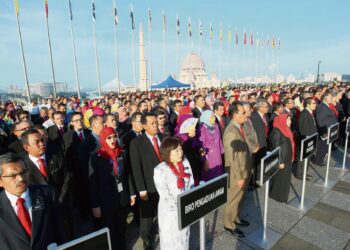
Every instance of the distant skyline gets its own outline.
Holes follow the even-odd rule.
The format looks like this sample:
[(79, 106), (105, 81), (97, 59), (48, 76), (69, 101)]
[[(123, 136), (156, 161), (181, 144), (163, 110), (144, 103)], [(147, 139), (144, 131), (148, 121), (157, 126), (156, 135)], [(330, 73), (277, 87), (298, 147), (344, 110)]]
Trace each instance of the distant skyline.
[[(180, 19), (180, 62), (188, 53), (188, 16), (192, 22), (192, 32), (193, 50), (198, 53), (199, 35), (199, 19), (203, 23), (203, 36), (201, 44), (201, 53), (207, 68), (219, 74), (219, 78), (231, 78), (258, 73), (266, 73), (268, 68), (274, 68), (276, 73), (299, 76), (306, 73), (317, 74), (317, 62), (321, 60), (321, 72), (350, 73), (350, 34), (347, 30), (350, 25), (348, 14), (350, 7), (350, 2), (341, 0), (323, 1), (312, 0), (308, 1), (297, 0), (285, 2), (275, 0), (259, 1), (223, 1), (197, 0), (161, 1), (152, 0), (130, 2), (116, 1), (119, 21), (118, 32), (120, 79), (121, 83), (133, 83), (132, 66), (130, 4), (133, 5), (135, 21), (135, 39), (136, 59), (138, 59), (138, 34), (140, 21), (142, 23), (145, 39), (145, 53), (148, 60), (148, 45), (147, 12), (150, 7), (152, 14), (152, 69), (154, 82), (163, 81), (162, 21), (162, 12), (165, 12), (167, 25), (166, 34), (166, 68), (167, 74), (177, 73), (176, 50), (176, 14)], [(43, 0), (31, 1), (19, 0), (20, 10), (20, 18), (29, 82), (51, 82), (51, 76)], [(49, 21), (55, 71), (57, 82), (65, 82), (71, 86), (75, 85), (74, 71), (69, 23), (68, 0), (49, 0)], [(0, 65), (1, 71), (0, 88), (6, 88), (7, 84), (25, 85), (19, 45), (13, 0), (1, 0), (0, 5)], [(95, 60), (93, 42), (91, 0), (71, 0), (73, 11), (73, 22), (81, 87), (88, 88), (97, 87)], [(96, 10), (96, 32), (100, 63), (101, 83), (105, 84), (115, 78), (115, 68), (113, 0), (95, 0)], [(254, 43), (264, 35), (265, 44), (269, 34), (271, 44), (272, 37), (281, 39), (281, 50), (270, 48), (268, 58), (265, 49), (258, 48), (258, 68), (256, 68), (256, 48), (249, 45), (250, 31), (254, 36)], [(213, 23), (212, 65), (209, 60), (209, 22)], [(222, 65), (220, 61), (220, 41), (219, 36), (220, 22), (223, 28), (223, 40)], [(233, 40), (230, 53), (227, 49), (228, 26), (232, 28)], [(247, 47), (242, 46), (244, 29), (247, 33)], [(239, 45), (235, 46), (235, 33), (237, 29), (239, 37)], [(231, 54), (231, 62), (226, 58)], [(274, 71), (269, 70), (270, 77)], [(270, 66), (278, 63), (277, 67)]]

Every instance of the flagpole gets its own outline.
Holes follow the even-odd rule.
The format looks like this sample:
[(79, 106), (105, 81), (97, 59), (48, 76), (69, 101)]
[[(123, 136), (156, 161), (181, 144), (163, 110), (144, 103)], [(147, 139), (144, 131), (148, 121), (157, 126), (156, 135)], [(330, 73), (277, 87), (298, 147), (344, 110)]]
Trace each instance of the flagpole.
[(192, 72), (193, 74), (192, 67), (191, 52), (191, 43), (192, 31), (191, 20), (189, 16), (189, 56), (190, 62), (189, 77), (191, 82), (192, 80)]
[(163, 78), (165, 81), (166, 77), (166, 52), (165, 43), (166, 23), (165, 14), (163, 10)]
[(230, 25), (228, 28), (228, 36), (227, 51), (228, 49), (227, 54), (227, 68), (226, 73), (227, 81), (230, 77), (229, 78), (230, 67), (230, 57), (231, 59), (230, 54), (231, 51), (230, 46), (230, 42), (231, 36), (230, 31), (231, 33), (230, 29)]
[(179, 60), (179, 31), (180, 33), (179, 27), (180, 29), (179, 24), (179, 18), (177, 14), (177, 79), (179, 82), (180, 76)]
[(223, 37), (221, 36), (223, 36), (222, 31), (223, 33), (222, 28), (222, 24), (220, 24), (220, 50), (219, 54), (220, 58), (219, 61), (220, 59), (220, 80), (221, 78), (220, 83), (220, 88), (222, 85), (223, 76), (222, 73), (222, 41)]
[(70, 27), (71, 39), (73, 51), (74, 66), (75, 74), (77, 89), (78, 96), (79, 100), (81, 98), (80, 85), (78, 71), (77, 65), (76, 52), (75, 47), (74, 34), (73, 27), (72, 23), (73, 17), (71, 9), (71, 4), (70, 0), (69, 0), (70, 18)]
[(18, 32), (20, 45), (21, 51), (22, 62), (24, 71), (24, 74), (26, 85), (28, 101), (28, 104), (32, 103), (31, 102), (31, 98), (29, 84), (27, 72), (26, 64), (23, 47), (22, 37), (20, 25), (19, 18), (19, 9), (17, 0), (14, 0), (15, 12), (17, 23)]
[(48, 20), (48, 8), (47, 3), (48, 2), (44, 1), (44, 5), (46, 14), (46, 25), (48, 40), (49, 53), (50, 57), (51, 69), (53, 84), (53, 94), (55, 99), (57, 95), (56, 90), (56, 84), (54, 68), (53, 63), (52, 51), (51, 44), (50, 34)]
[(132, 26), (132, 51), (133, 67), (133, 77), (135, 88), (135, 89), (137, 88), (136, 77), (136, 65), (135, 52), (134, 35), (134, 30), (135, 28), (134, 23), (133, 8), (131, 4), (130, 8), (131, 6), (131, 10)]
[(209, 33), (210, 31), (209, 39), (210, 37), (209, 52), (209, 56), (210, 70), (209, 68), (210, 72), (209, 70), (210, 76), (210, 82), (212, 78), (212, 34), (213, 36), (212, 31), (212, 24), (210, 21), (210, 29)]
[(117, 1), (113, 0), (114, 16), (114, 42), (115, 52), (116, 70), (116, 81), (118, 89), (118, 93), (122, 92), (121, 91), (121, 88), (119, 78), (119, 64), (118, 51), (117, 34), (117, 26), (118, 22), (117, 11), (116, 2)]
[[(202, 70), (202, 62), (201, 51), (201, 47), (202, 31), (202, 25), (200, 19), (199, 21), (199, 57), (201, 58), (200, 63), (200, 67)], [(200, 76), (200, 84), (202, 87), (202, 73)]]
[(94, 46), (95, 50), (96, 64), (97, 77), (98, 85), (99, 96), (101, 96), (102, 95), (100, 79), (99, 64), (98, 52), (97, 47), (96, 37), (95, 18), (95, 5), (93, 0), (93, 7), (92, 5), (93, 11), (93, 28)]
[(149, 87), (151, 86), (152, 82), (152, 65), (151, 48), (151, 33), (152, 29), (151, 24), (152, 26), (151, 21), (151, 13), (149, 8), (148, 11), (149, 15), (148, 26), (148, 39), (149, 49), (148, 47), (149, 51), (148, 50), (149, 54), (149, 62), (150, 76)]
[[(257, 39), (255, 49), (255, 79), (257, 79), (258, 75), (258, 49), (259, 43)], [(257, 31), (257, 36), (256, 36), (258, 40), (258, 33)]]

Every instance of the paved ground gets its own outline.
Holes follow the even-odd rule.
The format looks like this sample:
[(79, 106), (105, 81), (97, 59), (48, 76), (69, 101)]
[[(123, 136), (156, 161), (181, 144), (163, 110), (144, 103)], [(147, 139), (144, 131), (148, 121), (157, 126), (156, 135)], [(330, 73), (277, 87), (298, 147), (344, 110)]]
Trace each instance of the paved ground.
[[(272, 246), (272, 249), (343, 249), (350, 250), (350, 171), (346, 172), (339, 170), (343, 157), (343, 151), (340, 149), (332, 152), (330, 173), (329, 174), (329, 183), (333, 185), (329, 188), (322, 187), (326, 170), (326, 168), (317, 167), (310, 165), (309, 173), (313, 175), (314, 179), (306, 184), (306, 199), (312, 204), (311, 209), (306, 212), (301, 211), (291, 205), (278, 203), (269, 198), (268, 221), (268, 229), (278, 233), (279, 237), (278, 241)], [(260, 249), (260, 247), (248, 239), (258, 228), (262, 227), (264, 200), (264, 188), (261, 188), (254, 192), (248, 192), (245, 198), (241, 215), (242, 217), (250, 222), (250, 226), (242, 229), (248, 237), (238, 240), (227, 233), (223, 229), (223, 210), (222, 208), (206, 216), (206, 249), (218, 249), (222, 250), (231, 249)], [(132, 223), (128, 227), (128, 234), (130, 235), (129, 244), (130, 249), (142, 249), (142, 242), (139, 237), (137, 226)], [(300, 198), (302, 186), (302, 181), (298, 180), (293, 177), (291, 191), (289, 197), (289, 201)], [(199, 249), (199, 232), (198, 223), (191, 226), (191, 235), (190, 250)], [(350, 169), (350, 159), (348, 159), (347, 168)], [(156, 238), (157, 246), (159, 250), (158, 238)]]

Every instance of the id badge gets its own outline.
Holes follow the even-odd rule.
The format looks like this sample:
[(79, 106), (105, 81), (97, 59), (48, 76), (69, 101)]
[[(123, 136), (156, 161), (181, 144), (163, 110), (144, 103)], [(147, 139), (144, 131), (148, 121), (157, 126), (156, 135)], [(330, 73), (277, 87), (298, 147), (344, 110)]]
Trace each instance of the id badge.
[(118, 192), (122, 192), (123, 191), (123, 187), (122, 183), (118, 183)]

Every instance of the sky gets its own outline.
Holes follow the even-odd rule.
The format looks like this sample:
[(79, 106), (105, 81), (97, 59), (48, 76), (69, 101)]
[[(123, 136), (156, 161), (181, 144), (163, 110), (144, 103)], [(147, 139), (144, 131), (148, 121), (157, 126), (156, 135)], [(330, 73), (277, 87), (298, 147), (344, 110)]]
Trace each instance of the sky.
[[(145, 52), (148, 61), (148, 42), (147, 13), (149, 8), (152, 14), (151, 48), (152, 78), (155, 83), (163, 80), (163, 27), (162, 12), (166, 14), (165, 55), (166, 75), (177, 73), (176, 15), (180, 20), (179, 53), (180, 63), (190, 50), (199, 54), (199, 43), (201, 44), (200, 52), (207, 70), (218, 73), (219, 78), (232, 78), (246, 76), (280, 73), (286, 75), (293, 74), (298, 77), (302, 74), (308, 73), (317, 74), (317, 62), (321, 60), (321, 72), (350, 73), (350, 22), (349, 16), (350, 1), (342, 0), (299, 0), (289, 1), (267, 0), (249, 0), (245, 1), (231, 0), (184, 0), (170, 1), (152, 0), (120, 1), (116, 0), (119, 22), (117, 29), (117, 39), (119, 55), (119, 78), (123, 84), (133, 84), (133, 72), (130, 7), (134, 5), (135, 29), (136, 72), (138, 77), (139, 28), (141, 23), (144, 31)], [(51, 70), (43, 0), (19, 0), (19, 19), (21, 28), (29, 82), (52, 82)], [(73, 88), (76, 84), (75, 80), (68, 5), (68, 0), (49, 0), (49, 20), (54, 68), (57, 82), (65, 82)], [(12, 0), (0, 0), (0, 89), (5, 89), (10, 84), (24, 86), (24, 72), (21, 58), (16, 17)], [(96, 65), (92, 24), (91, 0), (72, 0), (73, 25), (80, 84), (82, 88), (93, 88), (97, 86)], [(113, 0), (95, 0), (96, 12), (96, 37), (100, 70), (100, 76), (102, 85), (116, 78), (116, 63), (115, 57)], [(256, 46), (257, 40), (266, 42), (269, 36), (271, 46), (271, 38), (281, 39), (281, 49)], [(244, 31), (246, 31), (248, 43), (252, 32), (255, 46), (242, 45)], [(211, 48), (211, 61), (209, 55), (210, 48), (209, 29), (210, 21), (213, 27), (213, 38)], [(229, 25), (233, 33), (233, 42), (228, 49), (228, 29)], [(192, 40), (190, 44), (188, 33), (188, 20), (190, 16), (192, 25)], [(203, 26), (203, 35), (200, 43), (199, 41), (199, 19)], [(223, 30), (223, 40), (221, 46), (219, 37), (220, 25)], [(235, 34), (236, 30), (239, 38), (239, 44), (235, 45)]]

